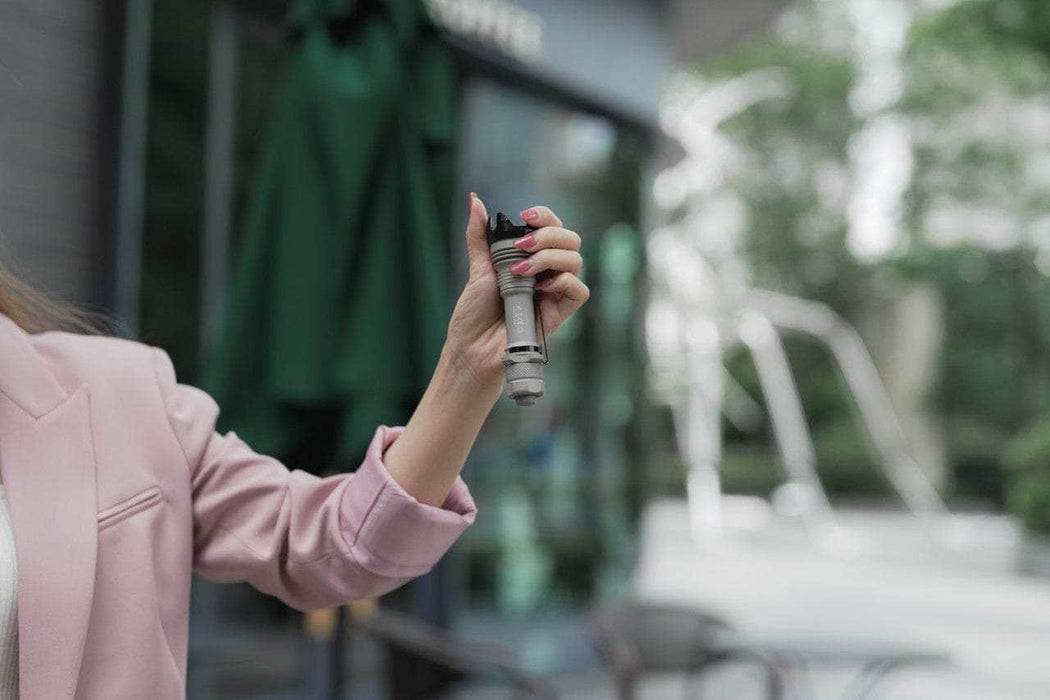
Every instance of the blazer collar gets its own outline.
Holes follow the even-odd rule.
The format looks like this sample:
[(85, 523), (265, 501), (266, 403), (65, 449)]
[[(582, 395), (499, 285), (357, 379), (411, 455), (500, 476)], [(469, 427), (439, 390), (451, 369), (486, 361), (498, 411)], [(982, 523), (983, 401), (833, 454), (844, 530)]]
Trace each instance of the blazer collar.
[(58, 382), (30, 341), (30, 336), (5, 314), (0, 313), (0, 391), (23, 410), (38, 419), (66, 400), (69, 395)]
[(54, 698), (75, 696), (93, 600), (97, 549), (97, 526), (96, 463), (91, 424), (90, 396), (86, 385), (66, 393), (31, 343), (29, 335), (0, 313), (0, 465), (14, 533), (17, 570), (17, 607), (21, 698)]

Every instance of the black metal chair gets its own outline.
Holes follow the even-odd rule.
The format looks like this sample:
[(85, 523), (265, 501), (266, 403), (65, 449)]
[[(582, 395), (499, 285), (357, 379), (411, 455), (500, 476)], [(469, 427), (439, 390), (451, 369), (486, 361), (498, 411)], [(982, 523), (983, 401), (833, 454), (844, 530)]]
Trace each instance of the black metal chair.
[[(512, 689), (514, 699), (554, 700), (559, 696), (551, 683), (521, 668), (512, 649), (497, 644), (473, 642), (457, 639), (411, 616), (378, 608), (367, 615), (353, 618), (353, 625), (381, 642), (402, 652), (394, 657), (402, 668), (393, 668), (391, 675), (399, 686), (391, 689), (393, 698), (418, 700), (441, 697), (453, 684), (471, 676), (496, 676)], [(418, 678), (426, 678), (426, 688), (413, 681)]]
[(694, 608), (668, 604), (633, 602), (617, 607), (599, 610), (592, 615), (596, 646), (605, 665), (614, 676), (620, 700), (633, 700), (643, 673), (676, 672), (683, 674), (683, 696), (689, 698), (701, 698), (703, 675), (713, 667), (731, 661), (755, 662), (764, 672), (767, 698), (778, 699), (784, 697), (784, 682), (778, 667), (761, 653), (743, 646), (728, 650), (723, 640), (734, 634), (731, 625), (722, 618)]

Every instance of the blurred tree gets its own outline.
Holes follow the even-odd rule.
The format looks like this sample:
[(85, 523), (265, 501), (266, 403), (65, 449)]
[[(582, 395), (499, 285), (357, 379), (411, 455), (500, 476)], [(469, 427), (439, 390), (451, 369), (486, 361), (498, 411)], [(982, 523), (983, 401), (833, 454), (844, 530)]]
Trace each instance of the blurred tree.
[(909, 84), (903, 103), (915, 133), (916, 172), (908, 201), (913, 251), (898, 267), (903, 273), (934, 281), (943, 292), (947, 339), (936, 402), (945, 419), (958, 494), (1002, 502), (1005, 475), (1002, 454), (1010, 436), (1050, 410), (1049, 331), (1046, 321), (1050, 295), (1044, 277), (1050, 270), (1050, 180), (1046, 171), (1050, 152), (1050, 6), (1033, 0), (970, 0), (918, 20), (912, 30), (908, 54)]
[(1005, 463), (1009, 470), (1010, 477), (1007, 492), (1007, 505), (1012, 512), (1019, 516), (1027, 527), (1035, 532), (1050, 533), (1050, 419), (1044, 417), (1011, 440), (1005, 453)]
[[(857, 322), (874, 299), (889, 298), (904, 285), (917, 282), (935, 288), (943, 303), (944, 342), (932, 405), (945, 425), (952, 491), (956, 495), (1001, 505), (1004, 486), (1003, 451), (1010, 436), (1050, 411), (1050, 330), (1046, 321), (1050, 295), (1050, 155), (1050, 5), (1040, 0), (971, 0), (933, 7), (887, 0), (876, 4), (887, 13), (869, 17), (872, 3), (802, 0), (780, 17), (773, 30), (697, 69), (702, 79), (717, 82), (760, 68), (777, 67), (786, 74), (794, 90), (785, 99), (760, 102), (721, 127), (747, 157), (730, 186), (747, 211), (747, 235), (741, 243), (753, 284), (823, 301)], [(788, 347), (814, 436), (823, 479), (833, 493), (880, 493), (886, 488), (882, 478), (872, 477), (872, 462), (834, 371), (821, 350), (805, 341), (790, 341)], [(885, 192), (864, 192), (874, 177), (858, 154), (868, 127), (887, 118), (903, 128), (906, 150), (897, 158), (901, 239), (877, 255), (861, 255), (851, 236), (857, 195), (885, 196)], [(726, 486), (755, 492), (767, 489), (772, 482), (755, 478), (755, 449), (769, 441), (727, 430)], [(729, 359), (730, 372), (758, 398), (753, 370), (743, 355)], [(880, 71), (882, 102), (864, 94), (873, 62)], [(891, 13), (903, 13), (905, 31), (894, 54)], [(889, 33), (874, 44), (864, 34), (864, 23), (874, 21)]]
[[(751, 284), (824, 301), (848, 317), (855, 317), (858, 305), (869, 295), (874, 271), (855, 260), (847, 251), (844, 195), (848, 187), (850, 138), (860, 126), (848, 103), (855, 72), (848, 50), (828, 44), (822, 24), (827, 18), (820, 4), (802, 1), (782, 17), (773, 32), (724, 55), (702, 68), (702, 78), (715, 82), (765, 67), (780, 67), (794, 88), (786, 98), (760, 102), (724, 124), (724, 130), (747, 156), (729, 185), (745, 206), (748, 215), (747, 234), (739, 246), (749, 264)], [(787, 347), (796, 376), (806, 378), (798, 384), (816, 444), (822, 480), (832, 493), (884, 493), (886, 486), (877, 472), (840, 380), (823, 349), (803, 339), (787, 338)], [(768, 465), (773, 450), (769, 431), (749, 436), (728, 428), (723, 470), (727, 490), (766, 492), (779, 480)], [(732, 354), (727, 363), (730, 373), (754, 397), (761, 400), (757, 376), (746, 353)], [(763, 470), (757, 449), (764, 448), (767, 463)]]

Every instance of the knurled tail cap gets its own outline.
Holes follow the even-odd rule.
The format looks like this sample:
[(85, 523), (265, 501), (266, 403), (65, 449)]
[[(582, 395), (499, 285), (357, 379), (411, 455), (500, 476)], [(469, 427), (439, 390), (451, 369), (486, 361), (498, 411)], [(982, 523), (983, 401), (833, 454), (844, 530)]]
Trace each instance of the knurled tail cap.
[(519, 225), (514, 224), (511, 219), (501, 212), (497, 212), (495, 219), (495, 224), (490, 218), (487, 225), (488, 228), (487, 235), (488, 244), (491, 245), (495, 242), (501, 240), (514, 239), (522, 237), (534, 231), (536, 228), (525, 224)]

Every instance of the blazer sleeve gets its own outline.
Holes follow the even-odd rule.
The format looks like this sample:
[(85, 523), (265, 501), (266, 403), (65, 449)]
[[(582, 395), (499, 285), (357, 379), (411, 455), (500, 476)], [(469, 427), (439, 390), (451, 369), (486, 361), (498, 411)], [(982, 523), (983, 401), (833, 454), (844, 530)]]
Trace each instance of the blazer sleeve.
[(399, 436), (402, 428), (379, 427), (357, 472), (321, 478), (299, 470), (290, 470), (274, 458), (257, 454), (232, 431), (220, 436), (214, 429), (220, 408), (206, 392), (177, 382), (169, 357), (155, 348), (155, 368), (170, 425), (185, 457), (191, 480), (195, 572), (216, 582), (244, 581), (300, 610), (332, 606), (386, 592), (428, 571), (475, 519), (476, 507), (465, 484), (459, 478), (441, 508), (420, 503), (394, 481), (382, 462), (383, 451)]

